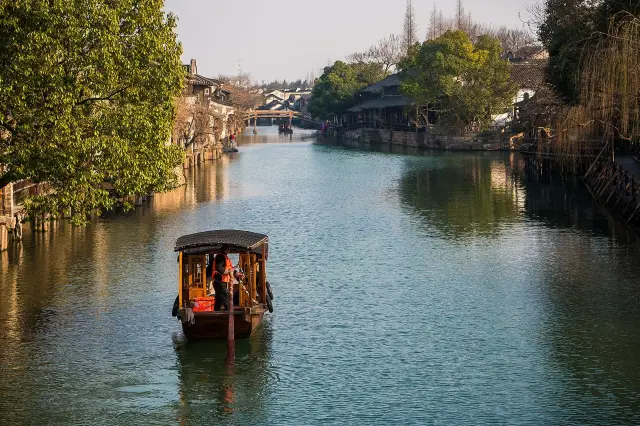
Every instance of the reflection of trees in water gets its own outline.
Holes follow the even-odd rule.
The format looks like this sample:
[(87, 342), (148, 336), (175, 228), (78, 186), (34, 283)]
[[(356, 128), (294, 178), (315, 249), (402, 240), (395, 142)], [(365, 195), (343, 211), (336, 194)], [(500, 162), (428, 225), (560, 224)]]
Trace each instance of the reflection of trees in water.
[(434, 154), (407, 157), (405, 170), (400, 180), (399, 190), (403, 203), (428, 224), (447, 236), (455, 239), (476, 236), (497, 236), (506, 223), (511, 223), (524, 216), (553, 228), (575, 228), (599, 235), (614, 235), (623, 241), (634, 240), (628, 229), (613, 220), (600, 210), (578, 180), (547, 175), (539, 176), (526, 168), (524, 159), (517, 153), (501, 155), (485, 155), (475, 153), (470, 155), (460, 154), (448, 155)]
[(179, 380), (179, 392), (180, 404), (178, 416), (181, 424), (219, 424), (227, 422), (231, 419), (240, 424), (263, 423), (265, 412), (265, 396), (268, 392), (270, 347), (272, 337), (270, 325), (265, 322), (250, 339), (236, 340), (236, 362), (231, 366), (226, 363), (227, 341), (206, 341), (198, 342), (176, 341), (175, 347)]
[(445, 235), (454, 239), (471, 237), (476, 235), (497, 236), (505, 224), (515, 221), (519, 215), (520, 206), (523, 201), (521, 189), (511, 169), (514, 157), (503, 157), (495, 155), (485, 156), (477, 154), (469, 155), (460, 154), (434, 157), (411, 157), (406, 160), (406, 168), (400, 180), (399, 189), (402, 202), (416, 214)]
[(635, 239), (631, 231), (622, 224), (615, 221), (596, 205), (592, 197), (577, 177), (563, 177), (558, 174), (539, 174), (535, 171), (524, 167), (522, 175), (522, 179), (526, 197), (525, 205), (527, 217), (539, 221), (552, 228), (573, 228), (593, 234), (609, 236), (613, 235), (621, 241), (628, 242)]
[(579, 228), (590, 228), (597, 215), (589, 193), (580, 187), (577, 178), (564, 178), (558, 175), (540, 175), (534, 170), (524, 168), (523, 179), (527, 196), (526, 207), (527, 215), (531, 218), (542, 222), (552, 227), (557, 227), (561, 228), (575, 226)]
[[(86, 228), (74, 228), (67, 223), (52, 223), (50, 232), (42, 233), (26, 230), (23, 244), (14, 246), (6, 255), (0, 276), (0, 316), (3, 320), (0, 329), (0, 364), (3, 370), (3, 379), (0, 383), (0, 395), (10, 395), (13, 399), (4, 421), (8, 424), (22, 424), (25, 418), (36, 412), (51, 410), (51, 393), (55, 391), (51, 383), (65, 375), (65, 368), (48, 370), (43, 365), (66, 365), (79, 354), (75, 352), (63, 359), (59, 357), (64, 346), (82, 345), (86, 341), (91, 344), (91, 338), (84, 337), (88, 321), (84, 321), (87, 311), (86, 300), (91, 299), (96, 308), (89, 315), (101, 315), (99, 307), (104, 306), (105, 290), (109, 280), (108, 271), (109, 264), (105, 264), (105, 246), (112, 240), (100, 223), (90, 225)], [(44, 386), (35, 386), (45, 370), (48, 378)]]
[(540, 331), (539, 341), (549, 356), (549, 365), (560, 371), (554, 375), (564, 391), (556, 397), (558, 406), (565, 404), (580, 408), (571, 423), (586, 423), (609, 424), (615, 423), (636, 424), (640, 423), (640, 370), (637, 365), (640, 352), (640, 334), (638, 328), (640, 321), (640, 289), (637, 278), (640, 274), (640, 266), (637, 261), (640, 254), (637, 247), (617, 244), (612, 239), (598, 239), (577, 233), (560, 233), (552, 241), (544, 244), (540, 257), (540, 272), (541, 292), (550, 315)]

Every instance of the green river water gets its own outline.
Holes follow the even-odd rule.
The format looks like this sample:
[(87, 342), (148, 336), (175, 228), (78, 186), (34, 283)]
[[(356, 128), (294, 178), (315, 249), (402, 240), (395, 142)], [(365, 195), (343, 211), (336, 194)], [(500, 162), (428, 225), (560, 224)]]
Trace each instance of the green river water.
[[(639, 424), (640, 416), (640, 249), (595, 208), (587, 194), (567, 181), (537, 182), (523, 172), (523, 162), (518, 154), (478, 153), (395, 153), (340, 147), (327, 140), (317, 141), (298, 130), (292, 139), (260, 127), (260, 135), (241, 138), (239, 153), (188, 173), (188, 185), (167, 194), (157, 195), (132, 214), (108, 216), (81, 230), (62, 224), (48, 234), (33, 234), (27, 229), (22, 247), (0, 255), (0, 425), (160, 425), (471, 424)], [(173, 245), (179, 235), (217, 228), (246, 229), (270, 234), (269, 276), (275, 295), (275, 311), (251, 339), (238, 342), (234, 369), (225, 366), (225, 343), (187, 342), (170, 311), (177, 291), (177, 265)]]

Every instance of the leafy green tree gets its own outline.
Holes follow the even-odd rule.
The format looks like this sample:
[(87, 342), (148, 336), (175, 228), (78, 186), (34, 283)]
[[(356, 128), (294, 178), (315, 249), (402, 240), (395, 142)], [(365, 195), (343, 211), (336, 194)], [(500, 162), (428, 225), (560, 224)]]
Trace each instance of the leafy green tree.
[(501, 58), (502, 48), (498, 39), (482, 35), (474, 45), (463, 31), (449, 31), (435, 39), (429, 40), (418, 46), (413, 47), (408, 56), (400, 65), (402, 69), (402, 91), (419, 105), (438, 105), (441, 112), (440, 119), (444, 124), (455, 125), (466, 125), (474, 123), (487, 126), (490, 122), (492, 114), (503, 112), (511, 103), (516, 91), (515, 85), (511, 82), (509, 63)]
[(580, 68), (581, 58), (584, 48), (588, 45), (595, 29), (596, 8), (592, 0), (546, 0), (544, 7), (544, 19), (538, 30), (538, 36), (549, 53), (549, 63), (547, 71), (549, 81), (563, 99), (569, 103), (574, 104), (578, 102), (580, 91)]
[(342, 114), (356, 102), (355, 96), (358, 91), (383, 79), (386, 75), (381, 64), (365, 63), (348, 64), (342, 61), (337, 61), (331, 66), (325, 68), (322, 76), (316, 81), (309, 106), (309, 112), (315, 117), (324, 118), (331, 114)]
[(16, 0), (0, 2), (0, 165), (4, 166), (0, 175), (0, 185), (23, 179), (46, 183), (48, 191), (27, 200), (28, 215), (49, 214), (56, 216), (64, 211), (73, 211), (75, 223), (83, 223), (92, 212), (112, 208), (122, 197), (166, 190), (177, 184), (173, 168), (181, 162), (181, 149), (169, 144), (174, 112), (174, 100), (182, 90), (184, 73), (180, 59), (181, 47), (176, 38), (176, 18), (163, 12), (164, 2), (159, 0)]

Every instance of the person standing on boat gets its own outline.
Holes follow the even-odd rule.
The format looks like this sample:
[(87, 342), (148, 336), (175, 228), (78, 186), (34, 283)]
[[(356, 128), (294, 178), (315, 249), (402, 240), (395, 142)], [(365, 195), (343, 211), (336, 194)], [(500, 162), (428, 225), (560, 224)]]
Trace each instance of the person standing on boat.
[(221, 249), (220, 253), (216, 255), (213, 276), (213, 284), (215, 292), (215, 302), (214, 311), (220, 311), (224, 304), (224, 309), (228, 310), (229, 306), (229, 294), (228, 287), (231, 281), (231, 275), (233, 271), (233, 264), (228, 256), (229, 252), (229, 247), (225, 245)]

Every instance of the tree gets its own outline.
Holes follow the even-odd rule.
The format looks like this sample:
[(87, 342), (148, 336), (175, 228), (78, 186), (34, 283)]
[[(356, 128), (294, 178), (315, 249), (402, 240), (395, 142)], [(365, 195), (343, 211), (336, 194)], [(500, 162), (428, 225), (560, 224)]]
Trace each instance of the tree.
[(427, 31), (427, 39), (434, 39), (438, 37), (439, 36), (438, 31), (438, 10), (437, 10), (435, 1), (434, 0), (433, 6), (433, 10), (431, 11), (429, 23), (429, 27)]
[(463, 31), (448, 31), (439, 38), (425, 42), (401, 63), (403, 83), (402, 91), (419, 105), (438, 105), (441, 111), (440, 120), (445, 124), (459, 126), (474, 124), (485, 126), (490, 125), (492, 115), (503, 112), (511, 103), (516, 90), (510, 78), (510, 64), (501, 58), (502, 49), (498, 40), (488, 36), (480, 36), (475, 46)]
[(427, 35), (427, 39), (434, 39), (440, 37), (447, 31), (458, 29), (465, 32), (472, 42), (476, 42), (481, 35), (488, 35), (498, 38), (501, 42), (504, 52), (512, 51), (515, 55), (520, 53), (521, 49), (530, 48), (537, 51), (540, 48), (533, 49), (536, 41), (530, 32), (520, 29), (511, 29), (504, 26), (497, 29), (492, 28), (480, 23), (474, 22), (471, 16), (470, 12), (465, 16), (462, 2), (458, 2), (456, 12), (453, 18), (444, 19), (442, 12), (437, 10), (435, 3), (430, 16), (430, 23)]
[(551, 148), (564, 156), (570, 164), (579, 161), (579, 156), (584, 153), (585, 140), (601, 140), (607, 142), (611, 153), (618, 144), (627, 146), (640, 143), (640, 44), (640, 19), (629, 13), (612, 16), (608, 32), (600, 37), (599, 41), (585, 49), (581, 66), (579, 103), (567, 108), (555, 117), (555, 123), (551, 123), (555, 133)]
[(201, 146), (206, 146), (209, 135), (220, 137), (223, 129), (224, 115), (214, 109), (209, 107), (208, 103), (199, 101), (193, 96), (184, 96), (176, 99), (175, 118), (172, 136), (173, 141), (180, 146), (185, 146), (191, 143), (196, 143)]
[(346, 58), (352, 63), (371, 63), (378, 64), (382, 67), (385, 74), (390, 72), (395, 69), (395, 68), (404, 56), (405, 52), (403, 46), (402, 39), (397, 35), (391, 34), (390, 36), (381, 40), (375, 45), (371, 46), (367, 51), (353, 54)]
[(584, 55), (586, 51), (599, 43), (603, 35), (608, 34), (611, 26), (631, 16), (640, 17), (640, 3), (636, 0), (546, 0), (541, 13), (538, 35), (549, 54), (548, 78), (558, 93), (564, 100), (573, 105), (578, 104), (581, 90), (581, 77)]
[(465, 17), (463, 4), (462, 0), (457, 0), (456, 7), (456, 27), (458, 30), (465, 31), (466, 27), (465, 22)]
[(331, 66), (325, 68), (323, 73), (314, 86), (311, 99), (309, 106), (309, 111), (314, 117), (325, 118), (331, 114), (342, 114), (355, 103), (354, 97), (358, 91), (384, 78), (385, 74), (381, 65), (373, 63), (366, 63), (348, 64), (341, 61), (337, 61)]
[(251, 110), (264, 103), (264, 96), (260, 93), (257, 87), (251, 83), (251, 76), (248, 74), (239, 74), (241, 75), (229, 77), (230, 83), (226, 83), (224, 88), (230, 91), (230, 102), (234, 109), (234, 113), (227, 118), (227, 125), (231, 132), (240, 131), (244, 126), (244, 118), (247, 111)]
[(26, 179), (47, 184), (48, 192), (26, 199), (27, 215), (49, 214), (54, 217), (71, 209), (74, 223), (84, 223), (92, 212), (112, 208), (122, 197), (167, 190), (178, 183), (173, 168), (181, 162), (182, 151), (169, 143), (174, 115), (174, 99), (179, 96), (184, 84), (184, 71), (180, 60), (181, 48), (176, 38), (176, 18), (172, 15), (163, 13), (163, 0), (111, 0), (107, 8), (102, 0), (36, 0), (32, 1), (1, 2), (0, 8), (0, 162), (6, 169), (0, 176), (0, 187), (9, 182)]
[(404, 23), (403, 42), (405, 51), (409, 52), (410, 48), (418, 41), (417, 34), (417, 25), (415, 11), (412, 0), (407, 0), (406, 7)]
[(545, 0), (543, 21), (539, 27), (538, 36), (549, 53), (548, 78), (558, 93), (569, 103), (576, 104), (579, 100), (580, 86), (579, 82), (581, 55), (584, 49), (590, 44), (590, 40), (596, 30), (595, 20), (597, 9), (591, 0)]
[(251, 74), (241, 72), (235, 75), (220, 75), (216, 78), (223, 83), (231, 86), (245, 88), (250, 88), (256, 85), (253, 83)]
[(497, 30), (491, 31), (491, 35), (499, 39), (504, 52), (511, 52), (517, 56), (527, 56), (527, 50), (536, 51), (540, 49), (539, 45), (536, 46), (536, 41), (530, 32), (520, 29), (510, 29), (504, 26), (497, 28)]

